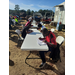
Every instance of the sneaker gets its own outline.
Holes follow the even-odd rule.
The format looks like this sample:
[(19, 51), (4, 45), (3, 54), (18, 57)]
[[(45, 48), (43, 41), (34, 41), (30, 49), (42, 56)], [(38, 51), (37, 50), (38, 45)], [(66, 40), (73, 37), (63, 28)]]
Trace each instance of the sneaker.
[(43, 68), (44, 67), (46, 63), (40, 63), (42, 64), (38, 67)]

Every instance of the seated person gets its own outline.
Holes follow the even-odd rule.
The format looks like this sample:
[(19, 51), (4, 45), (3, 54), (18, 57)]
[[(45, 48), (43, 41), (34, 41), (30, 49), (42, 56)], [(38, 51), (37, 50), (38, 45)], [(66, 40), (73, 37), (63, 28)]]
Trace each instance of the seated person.
[(9, 29), (12, 29), (12, 25), (11, 27), (12, 21), (10, 15), (9, 18)]
[(37, 27), (38, 31), (40, 28), (41, 33), (43, 29), (46, 28), (45, 26), (40, 23), (38, 25), (38, 29)]
[[(40, 31), (42, 34), (42, 30), (45, 28), (46, 28), (40, 21), (39, 19), (38, 21), (36, 21), (38, 26), (37, 30), (41, 30)], [(43, 36), (45, 37), (44, 34)]]
[(42, 17), (35, 16), (35, 20), (40, 20), (41, 18)]
[(15, 24), (18, 24), (18, 20), (19, 19), (15, 18), (15, 22), (16, 20)]
[(14, 26), (16, 22), (14, 18), (14, 16), (12, 20), (13, 24)]
[(33, 26), (31, 24), (33, 20), (33, 17), (30, 17), (25, 25), (26, 26), (28, 25)]
[(50, 30), (49, 32), (45, 27), (42, 31), (42, 32), (45, 37), (45, 38), (39, 38), (41, 41), (43, 39), (44, 41), (42, 42), (45, 42), (48, 46), (49, 50), (47, 51), (39, 51), (40, 56), (42, 60), (42, 64), (39, 66), (40, 68), (44, 67), (44, 66), (46, 63), (44, 52), (48, 52), (51, 51), (50, 56), (51, 56), (54, 50), (57, 46), (56, 40), (56, 36), (54, 34), (54, 32), (53, 34)]
[(38, 27), (37, 29), (40, 30), (40, 28), (42, 32), (43, 28), (47, 28), (40, 22), (40, 18), (39, 20), (36, 20)]
[(26, 36), (26, 34), (28, 34), (34, 31), (30, 30), (29, 31), (30, 25), (27, 26), (25, 26), (22, 31), (21, 34), (24, 39)]

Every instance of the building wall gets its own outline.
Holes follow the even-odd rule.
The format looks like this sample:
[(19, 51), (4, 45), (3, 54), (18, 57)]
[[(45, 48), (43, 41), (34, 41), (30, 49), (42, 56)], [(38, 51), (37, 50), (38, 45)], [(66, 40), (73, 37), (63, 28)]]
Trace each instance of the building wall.
[[(63, 24), (65, 24), (65, 2), (64, 1), (62, 5), (64, 5), (63, 7), (55, 7), (55, 11), (54, 20), (56, 22), (58, 22), (60, 16), (60, 22)], [(60, 3), (60, 5), (61, 5), (61, 4)]]
[(57, 22), (58, 20), (59, 11), (59, 7), (56, 7), (55, 10), (54, 21)]

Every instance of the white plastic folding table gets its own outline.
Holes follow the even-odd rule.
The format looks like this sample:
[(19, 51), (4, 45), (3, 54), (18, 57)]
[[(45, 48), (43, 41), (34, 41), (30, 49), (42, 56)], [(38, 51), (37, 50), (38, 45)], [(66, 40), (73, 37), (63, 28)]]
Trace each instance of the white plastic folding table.
[(31, 25), (33, 25), (32, 28), (37, 28), (39, 26), (36, 25), (36, 21), (34, 19)]
[[(25, 62), (26, 64), (26, 59), (30, 59), (32, 58), (28, 58), (31, 53), (31, 51), (48, 51), (48, 46), (46, 45), (39, 45), (38, 43), (38, 39), (39, 37), (43, 37), (42, 33), (36, 29), (30, 29), (34, 31), (33, 32), (29, 34), (27, 34), (25, 38), (21, 47), (21, 50), (30, 51), (30, 54), (26, 57)], [(32, 59), (34, 59), (33, 57)]]
[(48, 46), (46, 45), (41, 45), (41, 47), (38, 43), (38, 39), (39, 37), (43, 37), (42, 33), (36, 29), (30, 29), (34, 31), (33, 32), (29, 34), (27, 34), (25, 38), (21, 47), (21, 50), (24, 50), (29, 51), (27, 50), (32, 51), (48, 51)]

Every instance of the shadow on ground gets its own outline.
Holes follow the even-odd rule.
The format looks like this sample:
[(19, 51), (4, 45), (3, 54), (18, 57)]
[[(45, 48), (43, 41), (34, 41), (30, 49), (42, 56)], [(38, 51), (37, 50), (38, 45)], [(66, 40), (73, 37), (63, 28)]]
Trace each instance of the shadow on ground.
[(26, 62), (24, 62), (28, 65), (30, 66), (28, 67), (31, 67), (35, 69), (37, 71), (35, 72), (40, 72), (46, 75), (50, 75), (45, 72), (42, 72), (46, 70), (51, 70), (58, 75), (61, 75), (58, 70), (57, 70), (48, 64), (46, 62), (46, 66), (45, 64), (44, 68), (35, 68), (35, 67), (31, 65)]
[(65, 46), (62, 45), (60, 48), (62, 49), (63, 53), (63, 57), (65, 57)]
[(10, 66), (14, 66), (14, 62), (11, 60), (10, 59), (10, 54), (11, 54), (9, 50), (9, 64)]
[(9, 64), (10, 66), (14, 66), (14, 62), (13, 61), (9, 59)]

